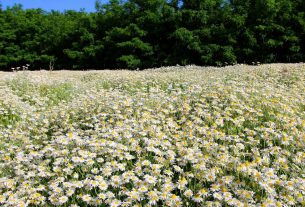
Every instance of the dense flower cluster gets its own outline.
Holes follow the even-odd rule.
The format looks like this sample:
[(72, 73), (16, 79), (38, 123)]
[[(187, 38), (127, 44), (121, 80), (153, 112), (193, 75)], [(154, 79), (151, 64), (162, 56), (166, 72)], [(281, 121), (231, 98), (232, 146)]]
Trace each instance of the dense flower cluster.
[(20, 72), (12, 74), (0, 80), (0, 205), (5, 207), (14, 206), (112, 206), (224, 206), (247, 207), (305, 206), (305, 68), (303, 64), (293, 65), (236, 66), (219, 69), (188, 66), (183, 68), (166, 68), (136, 72), (122, 71), (80, 72)]

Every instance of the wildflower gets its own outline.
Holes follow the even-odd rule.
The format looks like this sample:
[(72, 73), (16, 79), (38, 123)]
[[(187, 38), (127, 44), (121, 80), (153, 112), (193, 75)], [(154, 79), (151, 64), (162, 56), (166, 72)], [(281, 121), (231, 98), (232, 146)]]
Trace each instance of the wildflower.
[(92, 199), (92, 197), (88, 194), (86, 194), (81, 197), (84, 202), (89, 203)]
[[(305, 146), (305, 122), (302, 118), (303, 110), (302, 106), (305, 72), (303, 67), (291, 70), (291, 77), (297, 77), (289, 87), (285, 85), (277, 67), (252, 69), (245, 66), (241, 68), (229, 68), (224, 71), (197, 69), (193, 66), (187, 66), (188, 70), (174, 71), (161, 69), (134, 74), (124, 71), (115, 74), (109, 71), (97, 72), (92, 76), (89, 74), (76, 74), (55, 78), (46, 74), (38, 75), (34, 73), (21, 79), (13, 74), (4, 81), (0, 78), (0, 149), (1, 168), (5, 169), (0, 178), (0, 206), (70, 206), (85, 205), (130, 206), (142, 203), (146, 206), (190, 206), (194, 204), (217, 207), (222, 205), (235, 206), (304, 206), (305, 175), (301, 172), (304, 167), (305, 157), (303, 150)], [(56, 101), (57, 93), (73, 93)], [(169, 84), (172, 88), (170, 94), (166, 89)], [(85, 80), (90, 76), (90, 82)]]
[(144, 193), (148, 191), (147, 187), (145, 185), (141, 185), (143, 186), (140, 186), (139, 190), (138, 188), (139, 192)]
[(114, 187), (118, 187), (121, 183), (121, 181), (120, 177), (115, 175), (116, 176), (112, 176), (111, 178), (112, 184)]
[(199, 203), (203, 201), (203, 198), (199, 195), (201, 194), (197, 194), (193, 196), (192, 200), (195, 202)]
[(128, 193), (127, 194), (130, 198), (132, 201), (140, 201), (141, 199), (140, 194), (137, 190), (133, 190)]
[(0, 196), (0, 203), (4, 203), (6, 199), (5, 196), (1, 195)]
[(121, 205), (121, 201), (120, 201), (116, 199), (114, 200), (110, 203), (110, 207), (117, 207)]
[(66, 191), (66, 195), (70, 197), (71, 196), (74, 194), (75, 190), (73, 189), (69, 189)]
[(98, 168), (94, 168), (90, 171), (94, 174), (98, 174), (99, 171)]
[(60, 196), (62, 197), (58, 197), (60, 198), (58, 199), (60, 204), (63, 204), (67, 202), (68, 201), (68, 197), (66, 196)]
[(156, 204), (159, 199), (159, 198), (158, 194), (154, 191), (150, 191), (147, 193), (149, 200), (149, 204), (152, 205), (156, 205)]
[(189, 198), (193, 196), (193, 192), (189, 189), (185, 191), (184, 194), (185, 196)]
[(151, 162), (147, 160), (144, 160), (142, 163), (143, 166), (150, 166), (151, 164)]
[(103, 193), (99, 193), (98, 196), (99, 199), (104, 200), (107, 198), (107, 195)]
[(104, 180), (100, 180), (98, 183), (99, 190), (100, 188), (102, 191), (106, 191), (108, 189), (108, 185)]
[(149, 175), (145, 175), (144, 177), (146, 182), (150, 184), (155, 184), (157, 179), (154, 177)]
[(187, 184), (188, 183), (185, 177), (183, 177), (178, 181), (177, 186), (178, 184), (178, 189), (182, 189), (185, 188), (185, 187)]

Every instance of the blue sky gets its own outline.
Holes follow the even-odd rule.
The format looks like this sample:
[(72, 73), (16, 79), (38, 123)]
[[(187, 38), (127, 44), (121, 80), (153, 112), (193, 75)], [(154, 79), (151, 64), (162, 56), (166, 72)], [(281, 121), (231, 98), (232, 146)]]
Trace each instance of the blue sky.
[[(8, 6), (12, 6), (16, 3), (18, 4), (22, 4), (24, 9), (31, 8), (41, 8), (46, 11), (57, 10), (62, 11), (71, 9), (74, 10), (78, 11), (82, 8), (84, 8), (86, 12), (91, 12), (95, 11), (95, 1), (97, 0), (0, 0), (0, 4), (2, 4), (2, 8), (6, 8)], [(107, 0), (102, 0), (103, 3), (107, 2)]]

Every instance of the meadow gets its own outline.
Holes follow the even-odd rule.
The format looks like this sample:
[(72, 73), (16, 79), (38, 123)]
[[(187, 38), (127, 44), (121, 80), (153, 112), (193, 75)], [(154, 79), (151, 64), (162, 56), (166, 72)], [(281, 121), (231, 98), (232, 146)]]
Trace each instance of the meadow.
[(188, 66), (184, 67), (169, 67), (140, 71), (48, 71), (0, 73), (0, 206), (47, 206), (81, 207), (98, 206), (211, 206), (260, 207), (305, 206), (305, 64), (271, 64), (257, 66), (239, 65), (220, 68)]

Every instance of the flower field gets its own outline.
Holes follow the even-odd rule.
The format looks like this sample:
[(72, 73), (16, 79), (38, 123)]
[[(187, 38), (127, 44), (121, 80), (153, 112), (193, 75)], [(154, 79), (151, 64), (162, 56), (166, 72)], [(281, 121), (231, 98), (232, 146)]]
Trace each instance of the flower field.
[(67, 207), (112, 206), (216, 206), (257, 207), (305, 206), (305, 64), (272, 64), (259, 66), (230, 66), (223, 68), (204, 68), (192, 66), (164, 68), (141, 71), (101, 71), (79, 72), (55, 71), (0, 73), (0, 206), (63, 206)]

